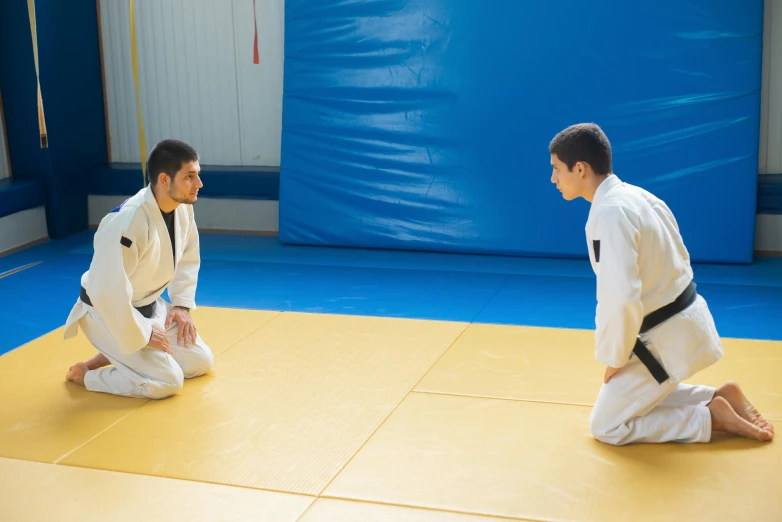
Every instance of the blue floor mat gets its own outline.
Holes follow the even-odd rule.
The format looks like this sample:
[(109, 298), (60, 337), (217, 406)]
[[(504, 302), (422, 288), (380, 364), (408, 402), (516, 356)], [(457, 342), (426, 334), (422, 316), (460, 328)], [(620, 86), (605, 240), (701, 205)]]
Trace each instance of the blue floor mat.
[[(277, 238), (202, 234), (202, 265), (197, 302), (206, 306), (429, 319), (488, 323), (590, 329), (594, 327), (595, 281), (588, 260), (545, 259), (280, 245)], [(63, 241), (52, 241), (0, 259), (0, 318), (13, 325), (0, 340), (0, 354), (62, 326), (77, 295), (80, 275), (90, 266), (93, 232), (85, 232)], [(696, 283), (712, 309), (721, 336), (782, 340), (782, 258), (761, 258), (753, 265), (695, 265)], [(5, 277), (1, 274), (36, 261), (42, 263)]]
[[(595, 278), (587, 259), (558, 259), (509, 257), (485, 255), (456, 254), (301, 246), (280, 244), (276, 237), (207, 234), (201, 234), (201, 255), (203, 260), (210, 260), (307, 265), (401, 269), (531, 275)], [(762, 257), (751, 265), (729, 265), (695, 264), (696, 279), (703, 283), (769, 286), (782, 286), (782, 258)], [(92, 253), (91, 236), (81, 235), (82, 245), (72, 248), (69, 252), (88, 255)]]
[[(564, 277), (542, 278), (515, 275), (511, 277), (505, 286), (476, 319), (476, 323), (593, 329), (596, 303), (594, 282), (583, 278)], [(708, 283), (698, 283), (698, 291), (708, 303), (721, 336), (753, 339), (782, 340), (782, 287), (724, 285)]]
[(4, 324), (12, 325), (11, 329), (6, 327), (0, 339), (0, 354), (31, 341), (63, 325), (71, 308), (78, 298), (80, 285), (80, 278), (89, 262), (89, 256), (64, 255), (53, 261), (47, 261), (13, 275), (0, 279), (0, 293), (3, 297), (0, 312)]
[(198, 291), (198, 300), (200, 305), (285, 311), (362, 315), (471, 322), (502, 287), (510, 276), (502, 274), (489, 274), (324, 266), (247, 263), (220, 261), (205, 261), (202, 265), (202, 273)]

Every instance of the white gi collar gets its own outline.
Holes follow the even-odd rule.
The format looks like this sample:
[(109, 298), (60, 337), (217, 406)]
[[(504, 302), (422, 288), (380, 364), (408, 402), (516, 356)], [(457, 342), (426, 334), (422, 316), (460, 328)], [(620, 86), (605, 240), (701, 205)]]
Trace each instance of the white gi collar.
[(144, 198), (146, 202), (158, 207), (158, 205), (153, 192), (151, 187), (153, 186), (149, 185), (144, 189), (143, 190), (145, 191)]
[(614, 174), (609, 174), (606, 178), (598, 187), (595, 193), (592, 203), (592, 207), (596, 207), (599, 203), (600, 199), (606, 194), (613, 188), (622, 184), (623, 182)]

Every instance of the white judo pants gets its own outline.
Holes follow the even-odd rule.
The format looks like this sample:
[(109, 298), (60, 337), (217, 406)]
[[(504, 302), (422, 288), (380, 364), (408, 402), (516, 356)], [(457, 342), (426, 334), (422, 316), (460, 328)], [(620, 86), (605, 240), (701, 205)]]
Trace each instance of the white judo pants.
[[(185, 378), (194, 378), (205, 374), (213, 366), (213, 354), (197, 333), (195, 345), (190, 340), (187, 347), (177, 341), (178, 326), (174, 322), (166, 333), (173, 356), (159, 350), (147, 347), (131, 354), (124, 353), (110, 335), (102, 318), (92, 307), (87, 307), (86, 313), (79, 320), (79, 326), (93, 346), (107, 357), (113, 366), (88, 371), (84, 377), (85, 386), (89, 391), (100, 392), (130, 397), (161, 399), (174, 395), (182, 389)], [(166, 319), (172, 305), (163, 299), (158, 298), (154, 315), (148, 320), (164, 330)]]
[(602, 387), (590, 416), (590, 426), (593, 436), (599, 441), (614, 445), (623, 445), (631, 443), (649, 443), (680, 442), (684, 443), (709, 442), (711, 438), (712, 426), (710, 411), (706, 405), (713, 399), (716, 389), (707, 386), (672, 383), (671, 379), (659, 385), (646, 368), (636, 357), (620, 371)]
[[(590, 428), (594, 437), (601, 442), (619, 446), (634, 443), (653, 443), (676, 442), (685, 443), (710, 442), (712, 433), (711, 413), (707, 406), (714, 397), (716, 389), (708, 386), (681, 384), (682, 380), (715, 363), (722, 357), (723, 351), (713, 319), (704, 298), (698, 296), (695, 303), (642, 337), (650, 351), (662, 363), (671, 377), (660, 385), (640, 360), (635, 356), (601, 388), (590, 418)], [(664, 350), (664, 357), (660, 358), (660, 350)]]

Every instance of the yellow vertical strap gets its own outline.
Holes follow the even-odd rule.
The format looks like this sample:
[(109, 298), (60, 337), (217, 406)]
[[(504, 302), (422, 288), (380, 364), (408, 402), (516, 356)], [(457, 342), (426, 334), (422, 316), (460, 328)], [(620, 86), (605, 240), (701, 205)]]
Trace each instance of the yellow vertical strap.
[(48, 138), (46, 128), (40, 84), (39, 73), (39, 66), (37, 40), (37, 35), (35, 9), (34, 0), (27, 0), (28, 10), (28, 15), (30, 23), (32, 40), (37, 83), (38, 123), (39, 121), (40, 144), (41, 148), (48, 148)]
[(142, 178), (143, 187), (146, 187), (146, 144), (142, 113), (142, 106), (140, 96), (138, 73), (137, 46), (136, 42), (135, 13), (133, 0), (130, 0), (130, 35), (133, 73), (137, 103), (140, 153), (143, 179)]

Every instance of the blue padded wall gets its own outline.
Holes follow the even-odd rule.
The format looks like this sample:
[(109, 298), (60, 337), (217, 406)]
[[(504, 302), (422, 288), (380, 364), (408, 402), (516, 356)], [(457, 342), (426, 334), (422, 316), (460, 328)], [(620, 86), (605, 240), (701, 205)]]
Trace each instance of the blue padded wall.
[(61, 239), (88, 228), (87, 195), (89, 187), (87, 172), (93, 165), (108, 162), (96, 1), (35, 0), (41, 90), (48, 135), (48, 148), (41, 148), (38, 124), (37, 93), (34, 58), (27, 3), (19, 0), (0, 0), (0, 81), (10, 159), (14, 182), (25, 181), (25, 191), (32, 187), (39, 187), (45, 197), (48, 231), (50, 238)]
[(750, 262), (753, 251), (757, 182), (763, 10), (763, 0), (663, 0), (639, 3), (622, 0), (531, 2), (507, 0), (286, 0), (285, 56), (280, 201), (280, 239), (285, 243), (575, 257), (586, 257), (584, 227), (589, 205), (583, 201), (565, 203), (550, 182), (548, 143), (556, 132), (575, 122), (592, 121), (601, 125), (613, 143), (615, 172), (626, 181), (643, 186), (667, 201), (676, 214), (693, 259), (699, 261)]

